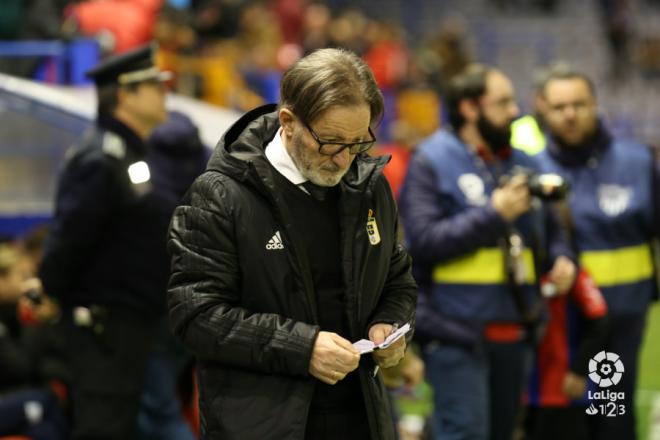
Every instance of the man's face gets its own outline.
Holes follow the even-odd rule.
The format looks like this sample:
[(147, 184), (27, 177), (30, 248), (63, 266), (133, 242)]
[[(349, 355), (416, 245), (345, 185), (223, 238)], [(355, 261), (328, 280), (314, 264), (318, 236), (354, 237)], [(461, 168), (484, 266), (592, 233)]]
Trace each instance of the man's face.
[(596, 101), (589, 88), (588, 84), (581, 78), (573, 78), (569, 79), (557, 79), (549, 81), (546, 85), (544, 91), (545, 106), (544, 119), (553, 136), (565, 145), (576, 147), (583, 145), (595, 132), (597, 125), (597, 110)]
[(486, 93), (479, 99), (479, 114), (477, 122), (477, 127), (480, 134), (489, 145), (494, 152), (510, 145), (511, 131), (510, 125), (519, 114), (519, 110), (516, 102), (512, 83), (508, 78), (498, 71), (493, 71), (486, 77)]
[[(298, 119), (295, 124), (290, 144), (287, 149), (293, 161), (302, 175), (316, 185), (330, 187), (337, 185), (348, 170), (356, 155), (350, 153), (347, 148), (332, 156), (324, 155), (319, 152), (319, 145), (305, 125)], [(369, 132), (370, 116), (370, 107), (366, 104), (354, 106), (343, 107), (332, 107), (308, 125), (323, 142), (349, 143), (371, 140)]]
[(164, 122), (167, 118), (167, 114), (165, 104), (166, 88), (163, 83), (155, 81), (148, 81), (138, 84), (134, 90), (128, 93), (126, 103), (133, 117), (139, 120), (141, 124), (154, 128)]
[(23, 292), (23, 286), (26, 280), (33, 276), (32, 267), (31, 263), (27, 258), (22, 256), (10, 267), (6, 274), (0, 276), (0, 303), (11, 303), (16, 302)]

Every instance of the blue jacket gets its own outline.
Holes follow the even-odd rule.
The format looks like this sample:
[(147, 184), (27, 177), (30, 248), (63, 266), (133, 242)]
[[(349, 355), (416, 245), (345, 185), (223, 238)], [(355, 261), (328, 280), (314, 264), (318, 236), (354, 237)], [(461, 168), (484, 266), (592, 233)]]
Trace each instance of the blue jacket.
[(637, 143), (613, 139), (601, 125), (594, 139), (580, 149), (565, 149), (550, 141), (547, 149), (538, 156), (544, 170), (562, 175), (571, 183), (572, 191), (569, 199), (573, 227), (572, 234), (573, 241), (579, 253), (581, 263), (589, 272), (603, 292), (611, 315), (624, 315), (644, 313), (652, 298), (658, 294), (651, 245), (652, 238), (658, 236), (659, 220), (657, 209), (660, 204), (657, 177), (658, 164), (653, 162), (653, 155), (649, 149)]
[[(462, 141), (451, 132), (440, 130), (421, 145), (411, 161), (400, 199), (400, 208), (406, 235), (406, 241), (414, 262), (415, 272), (423, 294), (419, 296), (417, 327), (423, 333), (425, 325), (437, 337), (468, 343), (480, 338), (483, 326), (489, 322), (516, 322), (521, 318), (505, 276), (504, 255), (498, 243), (507, 235), (508, 225), (490, 205), (490, 196), (500, 175), (510, 174), (516, 165), (535, 171), (538, 167), (534, 160), (521, 151), (513, 150), (508, 158), (487, 164), (476, 157)], [(513, 224), (523, 237), (526, 249), (524, 256), (528, 272), (522, 289), (529, 305), (536, 299), (538, 274), (548, 269), (558, 255), (573, 256), (564, 236), (544, 206), (522, 216)]]

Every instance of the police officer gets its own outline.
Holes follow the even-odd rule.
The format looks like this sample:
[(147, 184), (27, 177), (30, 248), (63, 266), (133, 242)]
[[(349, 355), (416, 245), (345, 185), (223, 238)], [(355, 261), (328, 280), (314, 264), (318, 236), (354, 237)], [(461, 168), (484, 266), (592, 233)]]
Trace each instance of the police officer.
[[(615, 418), (599, 415), (590, 419), (596, 423), (595, 439), (636, 439), (634, 393), (637, 373), (638, 357), (649, 304), (657, 294), (656, 274), (651, 251), (651, 240), (660, 236), (658, 166), (650, 149), (637, 143), (614, 138), (599, 119), (594, 85), (588, 77), (579, 72), (565, 68), (554, 72), (543, 83), (542, 91), (545, 102), (544, 118), (550, 133), (546, 150), (538, 156), (546, 170), (562, 174), (572, 184), (572, 194), (569, 200), (573, 227), (572, 235), (579, 252), (580, 263), (589, 271), (604, 295), (610, 314), (610, 336), (602, 349), (621, 358), (624, 375), (615, 378), (613, 368), (601, 370), (613, 384), (610, 390), (625, 393), (625, 401), (617, 404)], [(592, 402), (596, 407), (600, 402)]]
[(417, 331), (432, 339), (425, 351), (428, 377), (435, 390), (436, 440), (479, 439), (508, 439), (512, 437), (525, 374), (525, 358), (529, 351), (525, 329), (538, 319), (537, 276), (547, 270), (561, 292), (567, 291), (573, 282), (575, 271), (570, 250), (544, 208), (533, 209), (525, 175), (517, 174), (501, 184), (504, 177), (514, 175), (515, 166), (536, 167), (531, 157), (510, 147), (510, 123), (518, 114), (512, 83), (501, 71), (483, 66), (473, 66), (450, 82), (445, 100), (452, 129), (441, 129), (420, 145), (410, 164), (400, 201), (403, 222), (418, 281), (422, 289), (419, 296)]
[(148, 46), (104, 60), (87, 74), (97, 83), (98, 115), (95, 126), (70, 153), (58, 182), (55, 217), (46, 245), (40, 273), (45, 291), (59, 301), (63, 311), (62, 327), (66, 337), (74, 380), (72, 386), (73, 438), (132, 439), (146, 362), (150, 349), (156, 320), (162, 317), (165, 305), (161, 276), (163, 260), (153, 256), (161, 253), (167, 221), (151, 191), (149, 168), (145, 161), (146, 147), (145, 141), (155, 127), (166, 119), (164, 81), (170, 75), (161, 71), (153, 63), (154, 47)]

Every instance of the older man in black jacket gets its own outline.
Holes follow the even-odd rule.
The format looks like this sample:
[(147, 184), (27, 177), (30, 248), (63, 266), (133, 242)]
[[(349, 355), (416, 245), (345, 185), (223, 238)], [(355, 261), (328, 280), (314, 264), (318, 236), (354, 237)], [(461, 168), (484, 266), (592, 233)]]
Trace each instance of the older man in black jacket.
[(351, 342), (365, 337), (380, 344), (396, 326), (413, 320), (417, 288), (410, 273), (410, 258), (397, 241), (397, 210), (389, 187), (382, 173), (386, 158), (371, 158), (364, 153), (376, 142), (370, 126), (382, 114), (383, 100), (369, 68), (353, 53), (326, 48), (301, 59), (286, 72), (281, 83), (281, 105), (260, 107), (246, 114), (224, 135), (210, 161), (206, 172), (197, 180), (172, 220), (169, 248), (174, 258), (169, 293), (170, 316), (175, 331), (198, 357), (202, 427), (205, 439), (395, 439), (395, 434), (386, 393), (376, 367), (396, 365), (404, 353), (405, 339), (371, 355), (360, 355)]

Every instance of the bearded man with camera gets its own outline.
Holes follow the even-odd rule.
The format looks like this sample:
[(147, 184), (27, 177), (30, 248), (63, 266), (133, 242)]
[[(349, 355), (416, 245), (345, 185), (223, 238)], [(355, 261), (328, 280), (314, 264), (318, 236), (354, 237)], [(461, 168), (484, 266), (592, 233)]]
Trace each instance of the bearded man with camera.
[(475, 64), (453, 79), (444, 98), (451, 128), (439, 130), (419, 146), (411, 162), (401, 195), (400, 206), (409, 251), (413, 257), (416, 278), (421, 288), (418, 298), (417, 333), (426, 336), (425, 354), (428, 377), (435, 390), (436, 439), (511, 439), (526, 374), (525, 360), (533, 346), (529, 342), (542, 310), (538, 279), (545, 273), (560, 293), (570, 290), (575, 278), (576, 267), (564, 234), (542, 200), (560, 194), (551, 189), (552, 177), (539, 177), (535, 160), (510, 146), (510, 124), (519, 114), (511, 81), (499, 70)]

